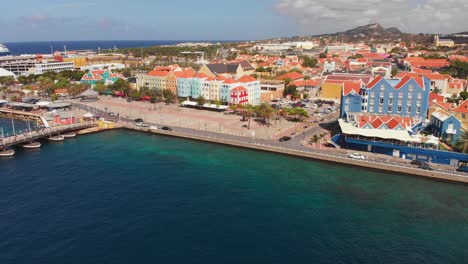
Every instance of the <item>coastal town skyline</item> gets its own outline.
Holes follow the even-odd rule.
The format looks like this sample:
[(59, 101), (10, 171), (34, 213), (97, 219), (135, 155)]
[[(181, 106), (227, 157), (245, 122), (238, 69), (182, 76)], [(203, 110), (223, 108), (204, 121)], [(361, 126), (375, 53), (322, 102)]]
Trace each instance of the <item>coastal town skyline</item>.
[(368, 0), (355, 3), (343, 0), (336, 0), (324, 2), (313, 0), (302, 1), (296, 0), (268, 0), (248, 1), (244, 0), (220, 5), (211, 0), (205, 0), (187, 3), (183, 1), (158, 2), (135, 1), (130, 4), (119, 0), (113, 1), (58, 1), (52, 0), (39, 2), (27, 0), (21, 7), (13, 3), (4, 3), (3, 8), (10, 11), (0, 19), (0, 23), (4, 26), (0, 35), (0, 39), (7, 42), (22, 41), (91, 40), (254, 40), (273, 38), (331, 33), (343, 31), (355, 27), (373, 23), (378, 23), (385, 27), (398, 27), (402, 32), (413, 33), (428, 33), (447, 34), (465, 31), (464, 14), (468, 7), (465, 1), (456, 0), (450, 5), (434, 0), (404, 0), (376, 5), (374, 1)]

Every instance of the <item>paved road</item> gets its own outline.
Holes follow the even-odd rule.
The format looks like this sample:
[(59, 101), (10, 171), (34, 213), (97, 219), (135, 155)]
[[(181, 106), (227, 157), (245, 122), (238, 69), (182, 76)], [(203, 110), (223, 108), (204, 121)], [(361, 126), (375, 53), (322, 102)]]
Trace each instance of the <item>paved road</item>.
[[(188, 134), (199, 135), (228, 140), (272, 146), (288, 149), (316, 153), (320, 153), (330, 155), (334, 155), (338, 157), (346, 157), (347, 153), (339, 151), (322, 150), (310, 148), (303, 145), (302, 141), (308, 138), (312, 135), (319, 134), (320, 132), (320, 127), (316, 125), (298, 134), (289, 141), (281, 142), (274, 140), (258, 139), (254, 137), (246, 137), (220, 133), (177, 126), (152, 123), (146, 123), (150, 126), (154, 126), (160, 128), (164, 126), (169, 126), (174, 131)], [(393, 164), (414, 169), (416, 166), (409, 164), (408, 160), (399, 159), (396, 161), (393, 157), (381, 155), (376, 155), (369, 153), (370, 161), (383, 164)], [(73, 104), (80, 108), (96, 114), (108, 120), (112, 120), (116, 122), (123, 122), (133, 124), (134, 120), (117, 116), (110, 116), (105, 111), (81, 104), (75, 103)], [(468, 177), (468, 174), (456, 172), (452, 167), (446, 167), (440, 168), (436, 167), (434, 170), (450, 174), (455, 174)], [(350, 150), (349, 152), (354, 152)]]

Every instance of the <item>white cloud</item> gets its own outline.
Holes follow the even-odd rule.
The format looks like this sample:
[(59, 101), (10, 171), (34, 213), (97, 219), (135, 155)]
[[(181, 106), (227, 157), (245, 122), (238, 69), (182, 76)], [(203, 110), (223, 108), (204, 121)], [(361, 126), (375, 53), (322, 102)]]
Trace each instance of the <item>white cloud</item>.
[(282, 0), (277, 0), (276, 7), (279, 13), (283, 15), (292, 17), (301, 27), (302, 33), (331, 33), (345, 30), (371, 23), (379, 23), (386, 27), (397, 27), (404, 32), (415, 33), (453, 33), (468, 30), (468, 0), (394, 0), (390, 1), (372, 0)]

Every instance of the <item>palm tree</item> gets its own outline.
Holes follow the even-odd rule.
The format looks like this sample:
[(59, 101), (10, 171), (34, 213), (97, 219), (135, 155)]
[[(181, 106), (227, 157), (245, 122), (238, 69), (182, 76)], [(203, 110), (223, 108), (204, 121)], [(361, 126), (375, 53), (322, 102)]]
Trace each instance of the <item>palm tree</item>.
[(457, 146), (460, 151), (464, 153), (468, 153), (468, 131), (464, 131), (462, 135), (459, 137), (458, 141)]

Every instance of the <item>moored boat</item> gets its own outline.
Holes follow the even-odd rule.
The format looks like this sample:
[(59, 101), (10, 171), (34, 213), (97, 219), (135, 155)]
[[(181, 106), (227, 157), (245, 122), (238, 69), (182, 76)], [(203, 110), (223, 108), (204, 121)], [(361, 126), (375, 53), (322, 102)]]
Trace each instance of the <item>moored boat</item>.
[(23, 145), (24, 148), (30, 149), (34, 149), (39, 148), (41, 147), (41, 143), (39, 142), (33, 142)]
[(74, 132), (71, 132), (61, 135), (65, 138), (71, 138), (76, 137), (76, 133)]
[(10, 157), (14, 155), (15, 153), (16, 152), (12, 149), (7, 149), (3, 150), (0, 150), (0, 157)]
[(49, 140), (54, 141), (63, 141), (64, 139), (65, 138), (61, 135), (57, 135), (55, 136), (49, 137)]

